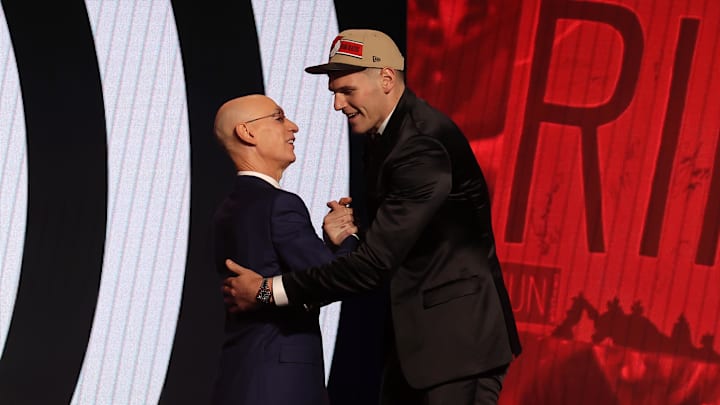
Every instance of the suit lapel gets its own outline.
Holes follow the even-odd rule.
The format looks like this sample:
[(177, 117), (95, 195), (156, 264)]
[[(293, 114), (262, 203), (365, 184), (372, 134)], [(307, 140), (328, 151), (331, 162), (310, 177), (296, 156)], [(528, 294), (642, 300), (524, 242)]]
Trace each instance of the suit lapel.
[(414, 102), (415, 98), (414, 94), (407, 89), (405, 89), (392, 116), (389, 121), (383, 134), (374, 138), (370, 136), (367, 137), (365, 153), (366, 184), (369, 203), (368, 206), (371, 220), (373, 219), (376, 211), (385, 193), (382, 186), (382, 171), (389, 156), (403, 138), (410, 132), (404, 129), (409, 116), (409, 112)]

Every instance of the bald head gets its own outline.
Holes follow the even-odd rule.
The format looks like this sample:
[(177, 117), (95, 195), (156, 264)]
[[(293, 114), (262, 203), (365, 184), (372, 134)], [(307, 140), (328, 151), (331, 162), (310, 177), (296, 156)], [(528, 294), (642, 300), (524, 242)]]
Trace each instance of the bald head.
[(230, 145), (237, 140), (236, 135), (236, 127), (242, 123), (252, 119), (263, 110), (260, 109), (268, 105), (272, 108), (278, 108), (273, 100), (266, 96), (257, 94), (240, 97), (228, 101), (221, 106), (216, 114), (214, 126), (215, 135), (224, 147), (228, 150)]
[(279, 179), (284, 169), (295, 160), (294, 149), (294, 134), (298, 131), (298, 127), (291, 121), (285, 117), (281, 108), (269, 97), (258, 94), (254, 94), (233, 99), (225, 103), (219, 108), (215, 118), (214, 129), (215, 136), (225, 149), (239, 170), (248, 170), (257, 171)]

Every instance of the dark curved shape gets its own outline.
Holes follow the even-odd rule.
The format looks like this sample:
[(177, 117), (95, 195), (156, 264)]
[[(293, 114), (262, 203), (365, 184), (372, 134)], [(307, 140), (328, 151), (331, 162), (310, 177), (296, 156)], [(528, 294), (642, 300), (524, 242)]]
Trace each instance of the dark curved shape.
[(28, 177), (28, 213), (21, 275), (12, 319), (0, 365), (0, 398), (3, 403), (67, 404), (71, 401), (86, 351), (97, 302), (104, 251), (107, 203), (107, 160), (106, 129), (101, 81), (91, 28), (84, 2), (76, 0), (38, 4), (24, 1), (2, 1), (17, 62), (27, 131)]
[(184, 68), (190, 131), (191, 157), (191, 180), (189, 242), (182, 301), (168, 370), (159, 404), (208, 404), (214, 381), (218, 370), (224, 311), (220, 290), (220, 283), (213, 266), (211, 250), (210, 226), (215, 209), (231, 188), (235, 171), (230, 161), (215, 141), (212, 132), (215, 113), (221, 104), (232, 98), (251, 93), (264, 93), (259, 43), (250, 0), (227, 2), (212, 0), (200, 2), (173, 0), (172, 4), (179, 38)]

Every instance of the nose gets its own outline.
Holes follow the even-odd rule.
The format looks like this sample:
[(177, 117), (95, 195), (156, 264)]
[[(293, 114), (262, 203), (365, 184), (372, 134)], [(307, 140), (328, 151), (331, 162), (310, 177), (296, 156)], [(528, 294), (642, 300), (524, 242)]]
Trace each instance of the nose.
[(339, 111), (343, 109), (346, 105), (346, 101), (344, 95), (335, 93), (334, 98), (334, 104), (333, 106), (336, 111)]
[(286, 121), (288, 124), (289, 130), (294, 133), (297, 133), (299, 130), (299, 128), (296, 123), (295, 123), (291, 120), (287, 118), (286, 117)]

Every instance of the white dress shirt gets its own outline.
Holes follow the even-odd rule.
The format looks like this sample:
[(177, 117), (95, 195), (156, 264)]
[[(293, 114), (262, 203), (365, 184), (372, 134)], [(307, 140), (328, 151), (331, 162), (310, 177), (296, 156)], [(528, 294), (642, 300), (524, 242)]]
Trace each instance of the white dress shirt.
[[(281, 276), (277, 276), (273, 278), (273, 291), (272, 289), (274, 303), (279, 306), (284, 306), (288, 305), (288, 300), (281, 280)], [(251, 176), (259, 178), (267, 182), (277, 189), (281, 189), (280, 185), (278, 181), (272, 177), (262, 173), (253, 171), (238, 171), (237, 174), (239, 176)], [(278, 278), (280, 281), (278, 282)]]

